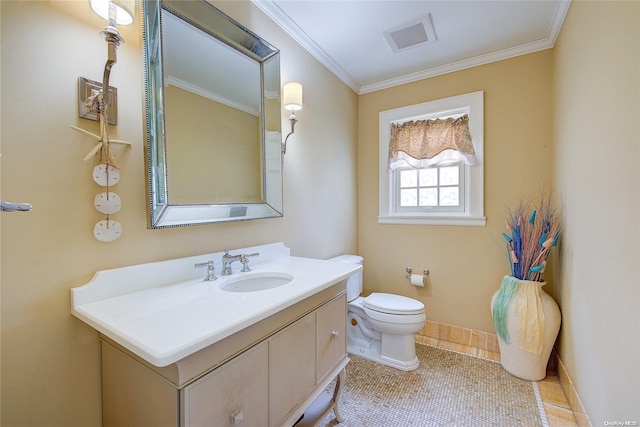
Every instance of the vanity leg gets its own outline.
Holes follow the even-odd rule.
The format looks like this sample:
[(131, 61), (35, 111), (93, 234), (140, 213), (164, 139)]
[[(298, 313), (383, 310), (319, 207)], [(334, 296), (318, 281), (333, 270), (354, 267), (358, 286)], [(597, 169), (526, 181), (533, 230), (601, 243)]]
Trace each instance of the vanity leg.
[(342, 390), (344, 386), (346, 375), (345, 369), (342, 369), (338, 375), (336, 379), (336, 384), (334, 389), (333, 398), (334, 404), (333, 411), (335, 415), (336, 420), (340, 423), (345, 419), (340, 412), (339, 407), (339, 400), (342, 393)]

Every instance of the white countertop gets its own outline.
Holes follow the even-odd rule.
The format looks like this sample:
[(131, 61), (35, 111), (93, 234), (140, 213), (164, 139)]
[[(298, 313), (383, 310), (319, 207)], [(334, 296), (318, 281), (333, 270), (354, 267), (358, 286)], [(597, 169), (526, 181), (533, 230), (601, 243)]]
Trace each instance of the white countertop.
[[(205, 281), (206, 269), (197, 271), (198, 278), (154, 285), (148, 278), (148, 274), (162, 275), (162, 270), (175, 267), (178, 263), (183, 269), (186, 264), (192, 269), (195, 262), (203, 262), (203, 258), (216, 259), (221, 253), (129, 267), (98, 272), (88, 284), (72, 289), (72, 314), (100, 332), (155, 366), (162, 367), (175, 362), (278, 312), (347, 278), (361, 269), (360, 265), (288, 256), (288, 248), (283, 255), (280, 245), (276, 247), (276, 253), (268, 255), (272, 245), (235, 250), (231, 253), (248, 253), (261, 250), (265, 254), (263, 263), (252, 261), (252, 273), (240, 273), (236, 264), (233, 275), (213, 281)], [(276, 288), (252, 292), (230, 292), (219, 289), (229, 280), (236, 279), (244, 274), (254, 274), (259, 272), (282, 273), (293, 275), (293, 281)], [(133, 276), (147, 278), (147, 283), (142, 285)], [(216, 263), (216, 271), (220, 271), (220, 263)]]

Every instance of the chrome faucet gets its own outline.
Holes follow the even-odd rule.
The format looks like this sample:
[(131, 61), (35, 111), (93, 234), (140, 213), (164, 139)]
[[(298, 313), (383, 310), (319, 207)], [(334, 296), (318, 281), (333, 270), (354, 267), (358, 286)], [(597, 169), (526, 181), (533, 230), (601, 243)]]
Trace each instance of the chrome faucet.
[(241, 255), (230, 255), (228, 250), (224, 250), (226, 251), (222, 257), (222, 264), (223, 266), (221, 275), (224, 276), (228, 276), (232, 274), (232, 270), (231, 265), (234, 261), (238, 261), (241, 259)]
[(252, 270), (249, 266), (249, 257), (259, 256), (259, 253), (254, 253), (252, 254), (242, 254), (241, 257), (240, 261), (243, 265), (243, 267), (240, 272), (248, 272)]
[(203, 263), (197, 263), (195, 264), (195, 268), (207, 267), (207, 275), (205, 279), (203, 280), (208, 281), (213, 281), (217, 279), (217, 277), (215, 273), (214, 261), (211, 260)]
[(221, 275), (224, 276), (228, 276), (233, 273), (231, 265), (234, 261), (240, 261), (243, 265), (242, 272), (252, 271), (251, 270), (248, 265), (248, 257), (258, 256), (260, 253), (246, 254), (230, 255), (228, 250), (225, 250), (222, 260), (223, 267)]

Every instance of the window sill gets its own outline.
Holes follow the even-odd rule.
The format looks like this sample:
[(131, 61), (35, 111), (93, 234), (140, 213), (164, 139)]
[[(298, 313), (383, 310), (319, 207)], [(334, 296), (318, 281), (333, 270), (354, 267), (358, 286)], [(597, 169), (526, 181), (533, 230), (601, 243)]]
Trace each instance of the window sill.
[(383, 224), (399, 224), (422, 225), (435, 225), (458, 226), (486, 226), (486, 217), (482, 216), (478, 217), (466, 216), (457, 217), (449, 216), (431, 216), (427, 217), (421, 216), (378, 216), (378, 223)]

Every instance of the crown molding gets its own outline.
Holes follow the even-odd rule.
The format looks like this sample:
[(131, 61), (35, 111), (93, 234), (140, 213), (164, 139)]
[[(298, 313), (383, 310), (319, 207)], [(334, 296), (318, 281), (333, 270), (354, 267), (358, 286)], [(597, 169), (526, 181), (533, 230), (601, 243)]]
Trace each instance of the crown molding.
[(363, 85), (358, 94), (363, 94), (385, 89), (392, 87), (462, 70), (503, 60), (547, 49), (554, 46), (548, 44), (547, 39), (534, 42), (498, 51), (464, 60), (453, 62), (421, 71), (367, 85)]
[(355, 92), (358, 93), (360, 89), (360, 85), (355, 82), (347, 72), (343, 69), (323, 50), (287, 15), (271, 0), (251, 0), (253, 3), (277, 24), (288, 34), (323, 65), (328, 69)]
[(361, 86), (325, 52), (287, 15), (271, 0), (250, 0), (315, 58), (355, 92), (360, 95), (424, 79), (454, 72), (543, 50), (553, 48), (571, 3), (571, 0), (562, 0), (558, 2), (552, 23), (547, 38), (464, 60), (458, 61), (387, 80)]

